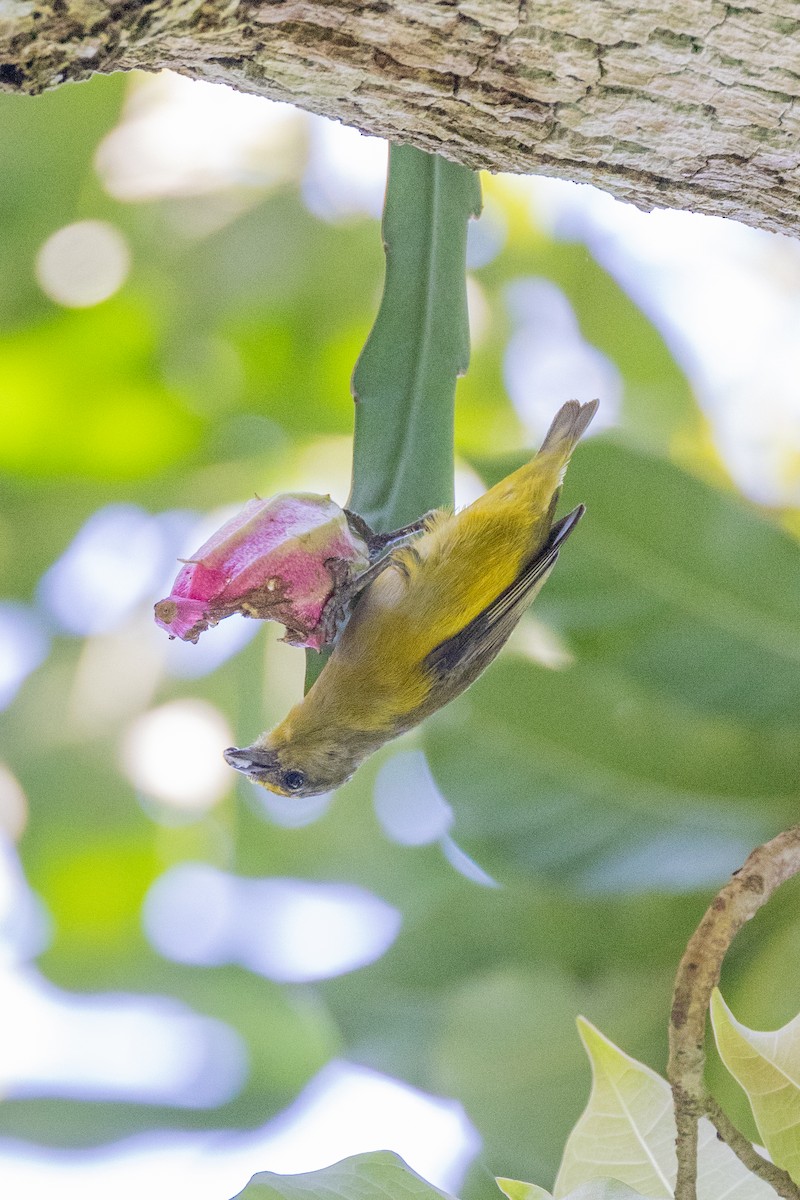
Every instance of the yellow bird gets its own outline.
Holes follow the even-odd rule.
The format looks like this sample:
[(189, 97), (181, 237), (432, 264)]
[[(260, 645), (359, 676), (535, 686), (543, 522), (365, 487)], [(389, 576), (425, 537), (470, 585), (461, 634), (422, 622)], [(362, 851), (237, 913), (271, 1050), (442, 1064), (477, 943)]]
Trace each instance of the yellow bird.
[(558, 411), (537, 455), (459, 513), (432, 512), (418, 541), (393, 553), (391, 563), (365, 590), (316, 683), (280, 724), (250, 746), (225, 750), (226, 762), (262, 786), (281, 795), (310, 796), (336, 788), (350, 778), (362, 761), (387, 741), (408, 730), (463, 692), (495, 657), (553, 569), (561, 546), (584, 512), (582, 504), (556, 523), (553, 518), (560, 486), (570, 455), (596, 412), (597, 400), (583, 405), (571, 400)]

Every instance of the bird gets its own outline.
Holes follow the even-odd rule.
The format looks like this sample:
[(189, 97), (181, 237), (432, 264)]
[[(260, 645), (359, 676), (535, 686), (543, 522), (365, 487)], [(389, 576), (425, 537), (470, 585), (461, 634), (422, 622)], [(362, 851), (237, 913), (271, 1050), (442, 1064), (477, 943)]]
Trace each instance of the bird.
[(554, 568), (564, 542), (585, 512), (582, 503), (557, 521), (554, 516), (561, 483), (572, 452), (594, 416), (599, 403), (568, 401), (558, 410), (536, 456), (461, 511), (436, 510), (428, 515), (417, 541), (392, 553), (390, 565), (363, 591), (325, 667), (306, 695), (274, 729), (261, 735), (252, 745), (223, 751), (227, 763), (259, 785), (282, 796), (308, 797), (331, 791), (347, 781), (363, 761), (386, 742), (411, 729), (466, 690), (496, 656)]

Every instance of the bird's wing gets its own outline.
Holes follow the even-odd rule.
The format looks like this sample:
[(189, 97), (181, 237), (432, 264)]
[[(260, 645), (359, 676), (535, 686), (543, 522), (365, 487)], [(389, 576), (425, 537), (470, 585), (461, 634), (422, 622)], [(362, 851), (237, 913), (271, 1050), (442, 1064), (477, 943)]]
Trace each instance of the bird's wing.
[(434, 648), (424, 660), (424, 666), (434, 679), (432, 693), (437, 693), (436, 680), (447, 681), (447, 691), (452, 697), (468, 686), (499, 652), (556, 562), (560, 546), (583, 515), (585, 506), (581, 505), (551, 527), (547, 541), (534, 559), (527, 563), (513, 582), (493, 601), (460, 631)]

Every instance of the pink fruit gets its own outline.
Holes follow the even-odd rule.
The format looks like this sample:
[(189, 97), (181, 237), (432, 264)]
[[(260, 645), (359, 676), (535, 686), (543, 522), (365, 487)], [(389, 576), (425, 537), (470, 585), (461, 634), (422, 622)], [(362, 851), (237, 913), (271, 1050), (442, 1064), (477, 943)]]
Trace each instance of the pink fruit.
[(283, 494), (267, 500), (254, 499), (217, 531), (181, 568), (169, 596), (155, 604), (155, 621), (172, 636), (195, 643), (202, 632), (236, 611), (253, 618), (276, 620), (286, 626), (285, 642), (319, 649), (334, 638), (341, 610), (356, 591), (352, 584), (371, 564), (378, 540), (361, 520), (339, 507), (329, 497), (310, 494)]

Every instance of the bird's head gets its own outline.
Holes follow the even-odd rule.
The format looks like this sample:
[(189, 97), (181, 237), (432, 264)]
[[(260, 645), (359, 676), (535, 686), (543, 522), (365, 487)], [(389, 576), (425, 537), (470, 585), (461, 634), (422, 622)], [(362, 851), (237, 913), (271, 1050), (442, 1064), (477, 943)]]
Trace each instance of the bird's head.
[(229, 765), (244, 774), (255, 783), (279, 795), (303, 798), (334, 790), (349, 779), (370, 749), (359, 738), (352, 744), (345, 738), (334, 739), (323, 735), (298, 737), (285, 741), (274, 733), (265, 735), (251, 746), (240, 748), (232, 747), (224, 751), (224, 756)]

